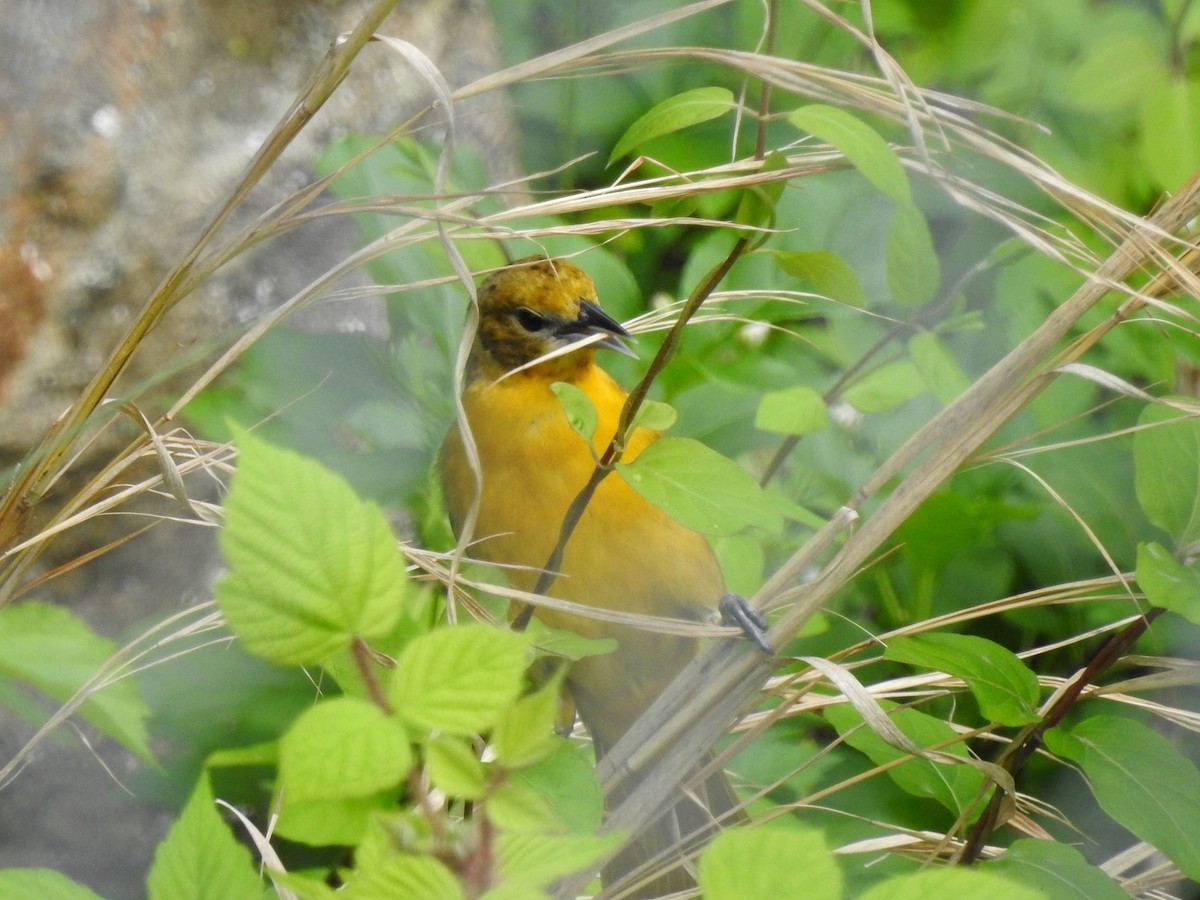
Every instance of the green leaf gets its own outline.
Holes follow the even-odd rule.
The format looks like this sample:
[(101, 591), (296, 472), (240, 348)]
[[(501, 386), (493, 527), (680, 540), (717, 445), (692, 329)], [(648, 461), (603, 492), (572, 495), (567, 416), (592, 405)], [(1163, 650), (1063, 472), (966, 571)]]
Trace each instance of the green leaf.
[(634, 419), (634, 425), (657, 431), (664, 431), (670, 428), (677, 420), (677, 412), (670, 404), (647, 399), (642, 402)]
[(659, 103), (636, 120), (619, 139), (608, 160), (608, 165), (632, 152), (636, 148), (651, 140), (696, 124), (717, 118), (732, 108), (734, 101), (732, 92), (723, 87), (708, 87), (687, 91)]
[(432, 785), (449, 796), (461, 799), (475, 800), (483, 796), (486, 788), (486, 774), (484, 765), (466, 738), (440, 735), (431, 739), (424, 745), (425, 757), (425, 770)]
[[(733, 217), (735, 223), (752, 227), (772, 228), (774, 224), (776, 215), (776, 205), (786, 185), (786, 180), (778, 179), (751, 186), (741, 191), (738, 205)], [(778, 151), (772, 151), (763, 161), (761, 168), (762, 173), (784, 169), (789, 164), (786, 156)], [(763, 233), (751, 246), (751, 250), (757, 248), (769, 236)]]
[(1076, 762), (1082, 769), (1101, 808), (1118, 823), (1167, 855), (1183, 873), (1193, 880), (1200, 880), (1200, 830), (1196, 826), (1200, 800), (1200, 771), (1159, 733), (1134, 720), (1110, 716), (1092, 716), (1070, 729), (1054, 728), (1046, 734), (1046, 744), (1053, 753)]
[(497, 722), (491, 738), (497, 761), (506, 767), (517, 768), (537, 761), (553, 752), (558, 740), (554, 732), (559, 710), (562, 678), (553, 678), (535, 692), (521, 698), (504, 710)]
[(319, 702), (301, 715), (280, 740), (279, 774), (286, 802), (302, 803), (313, 800), (332, 800), (369, 796), (401, 784), (413, 766), (413, 753), (401, 724), (370, 702), (352, 697), (343, 697)]
[(935, 670), (960, 678), (966, 682), (979, 704), (982, 714), (992, 721), (1009, 726), (1021, 726), (1038, 720), (1036, 708), (1040, 692), (1037, 677), (1015, 654), (995, 642), (971, 635), (933, 633), (893, 639), (886, 645), (885, 658)]
[(538, 795), (553, 813), (554, 819), (575, 834), (591, 835), (599, 828), (603, 812), (603, 800), (596, 778), (590, 750), (567, 741), (556, 741), (553, 750), (549, 756), (509, 774), (510, 779)]
[(564, 409), (568, 422), (573, 430), (579, 434), (591, 447), (598, 421), (598, 414), (592, 400), (583, 390), (572, 384), (565, 382), (556, 382), (551, 385), (551, 389), (558, 398)]
[(886, 244), (886, 270), (892, 300), (904, 308), (914, 308), (924, 305), (935, 297), (940, 281), (940, 266), (932, 236), (925, 218), (921, 211), (913, 204), (904, 204), (897, 207), (889, 226)]
[(788, 116), (789, 122), (797, 128), (808, 132), (836, 148), (873, 184), (888, 197), (901, 205), (911, 202), (911, 188), (906, 174), (898, 157), (879, 133), (847, 111), (820, 103), (802, 107)]
[(863, 307), (866, 301), (865, 292), (854, 270), (838, 254), (825, 250), (799, 252), (772, 251), (780, 268), (789, 275), (809, 282), (817, 293), (857, 308)]
[(943, 405), (947, 405), (969, 386), (970, 380), (963, 371), (938, 335), (929, 331), (920, 331), (908, 343), (909, 353), (914, 365), (928, 388)]
[(392, 790), (374, 796), (300, 802), (289, 802), (285, 796), (280, 808), (275, 833), (289, 840), (314, 846), (356, 845), (363, 839), (373, 818), (385, 810), (395, 808), (396, 792)]
[(12, 868), (0, 870), (0, 896), (10, 900), (101, 900), (100, 896), (84, 886), (55, 870), (43, 868)]
[(1191, 566), (1181, 565), (1162, 545), (1153, 542), (1138, 544), (1136, 580), (1152, 606), (1165, 608), (1182, 616), (1194, 624), (1200, 624), (1200, 572)]
[(819, 392), (807, 386), (800, 385), (790, 388), (768, 392), (763, 395), (756, 412), (754, 425), (757, 429), (777, 434), (800, 435), (808, 434), (825, 429), (828, 419), (826, 405)]
[[(862, 717), (851, 706), (828, 706), (823, 715), (845, 739), (848, 744), (866, 755), (875, 765), (884, 765), (903, 758), (909, 761), (888, 770), (887, 774), (902, 790), (917, 797), (932, 798), (956, 815), (960, 814), (976, 800), (983, 778), (981, 773), (967, 765), (940, 764), (918, 757), (911, 757), (904, 751), (890, 745), (864, 724)], [(893, 703), (881, 703), (888, 712), (895, 725), (920, 748), (939, 746), (942, 753), (969, 758), (961, 743), (945, 743), (956, 736), (956, 732), (942, 720), (913, 709), (897, 709)]]
[(407, 900), (457, 900), (464, 897), (462, 889), (453, 873), (437, 860), (427, 856), (395, 855), (368, 869), (357, 871), (349, 878), (345, 888), (336, 895), (349, 900), (379, 900), (383, 898), (403, 898)]
[(1077, 66), (1066, 73), (1055, 95), (1071, 108), (1093, 114), (1111, 115), (1138, 102), (1164, 80), (1168, 71), (1162, 49), (1147, 36), (1138, 34), (1115, 34), (1086, 42), (1082, 45), (1084, 52)]
[(828, 846), (823, 833), (815, 828), (762, 825), (753, 827), (730, 828), (720, 832), (700, 857), (698, 865), (698, 881), (704, 900), (742, 900), (746, 898), (770, 898), (803, 897), (807, 900), (841, 900), (844, 890), (842, 873)]
[(1192, 78), (1162, 78), (1141, 96), (1139, 141), (1137, 146), (1150, 174), (1161, 187), (1172, 190), (1183, 183), (1200, 165), (1200, 83)]
[[(28, 601), (0, 607), (0, 675), (33, 687), (58, 703), (65, 703), (118, 651), (114, 643), (94, 633), (84, 621), (63, 607)], [(146, 727), (149, 709), (143, 701), (135, 679), (123, 678), (90, 695), (78, 709), (81, 717), (146, 761), (151, 759)]]
[(489, 794), (485, 810), (489, 820), (502, 831), (525, 834), (540, 834), (565, 831), (564, 824), (557, 815), (554, 806), (543, 796), (527, 784), (511, 778), (497, 787)]
[(691, 439), (666, 437), (653, 442), (632, 462), (616, 464), (618, 473), (637, 493), (685, 526), (705, 534), (730, 534), (748, 525), (754, 525), (770, 531), (779, 530), (782, 520), (778, 513), (764, 498), (762, 489), (748, 473), (735, 463), (699, 442)]
[(1170, 535), (1177, 545), (1183, 546), (1200, 540), (1200, 419), (1184, 418), (1179, 411), (1156, 405), (1147, 407), (1138, 419), (1139, 430), (1135, 433), (1133, 447), (1136, 492), (1138, 501), (1149, 520)]
[(261, 897), (264, 889), (248, 850), (238, 842), (217, 811), (207, 774), (201, 776), (180, 817), (157, 848), (147, 880), (149, 900), (221, 900)]
[(998, 859), (980, 864), (983, 870), (999, 874), (1011, 881), (1025, 885), (1057, 900), (1128, 900), (1129, 896), (1117, 883), (1100, 869), (1088, 863), (1078, 851), (1070, 846), (1053, 841), (1028, 838), (1014, 841)]
[(238, 438), (239, 464), (225, 506), (226, 520), (219, 543), (230, 570), (216, 586), (216, 600), (227, 621), (249, 651), (280, 665), (318, 664), (348, 646), (355, 637), (371, 638), (384, 635), (395, 625), (401, 613), (406, 587), (403, 565), (394, 536), (380, 509), (360, 499), (341, 477), (312, 460), (261, 441), (246, 433)]
[(923, 378), (910, 360), (898, 360), (871, 371), (848, 387), (843, 394), (844, 399), (861, 412), (868, 413), (882, 412), (895, 408), (925, 392), (926, 388)]
[(501, 834), (496, 841), (496, 854), (502, 882), (547, 887), (555, 880), (594, 865), (619, 845), (622, 836), (614, 833), (600, 836), (584, 835)]
[(965, 900), (1047, 900), (1047, 896), (1040, 891), (993, 873), (976, 868), (947, 867), (938, 869), (928, 869), (910, 874), (895, 876), (874, 884), (859, 895), (858, 900)]
[(422, 729), (433, 729), (464, 736), (487, 730), (495, 724), (502, 711), (519, 696), (527, 663), (528, 638), (524, 635), (479, 624), (467, 624), (462, 626), (442, 628), (412, 640), (403, 648), (397, 661), (389, 692), (389, 700), (403, 720)]

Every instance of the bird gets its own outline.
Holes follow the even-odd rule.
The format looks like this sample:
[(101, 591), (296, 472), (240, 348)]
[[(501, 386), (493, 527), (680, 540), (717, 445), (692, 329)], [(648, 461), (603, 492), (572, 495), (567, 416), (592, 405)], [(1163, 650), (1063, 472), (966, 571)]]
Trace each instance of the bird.
[[(462, 407), (478, 452), (482, 478), (477, 486), (458, 424), (452, 427), (443, 444), (439, 464), (445, 503), (455, 534), (460, 534), (478, 489), (479, 508), (473, 533), (472, 556), (504, 566), (511, 586), (533, 592), (555, 546), (566, 510), (593, 473), (597, 460), (615, 433), (627, 393), (595, 360), (597, 348), (627, 352), (628, 331), (601, 309), (591, 277), (570, 261), (533, 255), (493, 272), (478, 288), (478, 326), (466, 363)], [(723, 577), (707, 538), (674, 520), (639, 495), (617, 475), (601, 480), (569, 539), (547, 594), (577, 603), (631, 613), (711, 622), (724, 589)], [(593, 740), (597, 760), (623, 735), (698, 650), (696, 640), (538, 608), (535, 615), (551, 628), (568, 629), (588, 638), (615, 638), (616, 651), (575, 660), (566, 673), (566, 692)], [(725, 776), (718, 768), (609, 862), (601, 876), (606, 886), (615, 883), (674, 852), (674, 865), (622, 896), (653, 897), (694, 886), (694, 880), (678, 859), (680, 839), (693, 835), (692, 847), (715, 833), (715, 819), (740, 820), (745, 816)], [(597, 422), (591, 447), (571, 426), (552, 385), (562, 381), (583, 391), (595, 406)], [(636, 426), (628, 435), (622, 460), (632, 461), (661, 434)], [(567, 351), (548, 359), (541, 358), (554, 350)]]

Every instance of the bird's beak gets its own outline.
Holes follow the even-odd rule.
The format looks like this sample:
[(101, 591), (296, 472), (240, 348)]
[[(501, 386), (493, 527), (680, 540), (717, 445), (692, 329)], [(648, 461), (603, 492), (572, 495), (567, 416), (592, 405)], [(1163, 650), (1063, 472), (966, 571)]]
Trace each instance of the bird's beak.
[(604, 339), (595, 343), (594, 346), (612, 350), (636, 358), (636, 354), (621, 339), (634, 340), (632, 335), (597, 305), (588, 301), (581, 301), (577, 319), (558, 330), (561, 337), (575, 340), (592, 335), (605, 335)]

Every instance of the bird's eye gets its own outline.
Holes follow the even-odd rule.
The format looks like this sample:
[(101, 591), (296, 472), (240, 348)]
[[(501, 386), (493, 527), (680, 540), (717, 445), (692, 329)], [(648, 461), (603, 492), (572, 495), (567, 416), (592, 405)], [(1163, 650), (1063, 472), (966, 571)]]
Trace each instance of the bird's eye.
[(515, 312), (516, 319), (521, 327), (529, 332), (537, 332), (545, 328), (547, 321), (543, 316), (525, 307), (520, 307)]

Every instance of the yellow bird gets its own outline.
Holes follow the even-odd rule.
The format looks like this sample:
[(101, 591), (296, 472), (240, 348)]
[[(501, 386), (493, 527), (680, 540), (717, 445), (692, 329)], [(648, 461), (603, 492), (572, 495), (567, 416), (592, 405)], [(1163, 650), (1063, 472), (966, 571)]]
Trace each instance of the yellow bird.
[[(488, 561), (522, 567), (505, 569), (511, 585), (532, 592), (555, 546), (566, 510), (591, 475), (596, 459), (614, 435), (626, 393), (594, 360), (596, 346), (628, 352), (620, 340), (629, 334), (599, 307), (592, 280), (571, 262), (531, 256), (491, 275), (479, 288), (479, 326), (467, 364), (463, 404), (482, 466), (482, 486), (472, 554)], [(578, 603), (638, 614), (710, 621), (724, 590), (723, 577), (706, 538), (668, 517), (613, 474), (600, 483), (571, 537), (548, 594)], [(566, 685), (578, 712), (593, 738), (598, 759), (624, 733), (698, 650), (694, 640), (539, 609), (536, 614), (546, 624), (591, 637), (616, 639), (617, 651), (572, 663)], [(685, 798), (634, 842), (604, 872), (607, 885), (696, 832), (711, 833), (714, 818), (737, 808), (737, 800), (719, 771), (696, 789), (706, 799), (707, 811)], [(477, 491), (457, 426), (447, 436), (440, 459), (446, 506), (457, 534)], [(589, 396), (599, 416), (592, 449), (571, 427), (552, 386), (556, 381), (572, 384)], [(694, 884), (675, 859), (677, 866), (628, 896), (656, 896)], [(660, 435), (639, 427), (630, 434), (623, 459), (629, 462)], [(592, 335), (605, 335), (603, 340), (521, 369), (553, 350), (567, 348)]]

